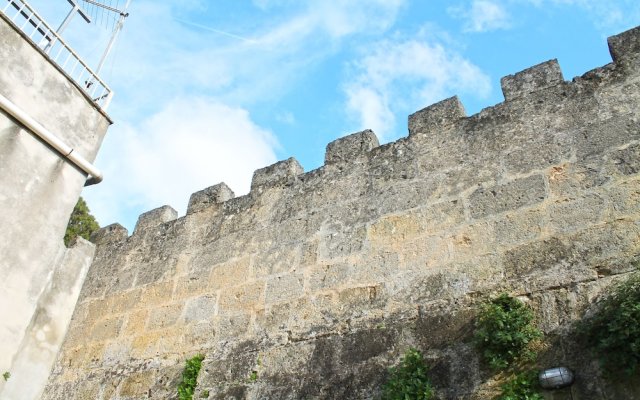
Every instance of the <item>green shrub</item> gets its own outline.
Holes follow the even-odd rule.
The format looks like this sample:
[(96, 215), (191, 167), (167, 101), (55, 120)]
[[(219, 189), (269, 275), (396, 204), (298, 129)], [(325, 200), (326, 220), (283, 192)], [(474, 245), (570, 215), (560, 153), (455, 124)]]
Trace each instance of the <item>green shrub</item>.
[(7, 371), (5, 371), (2, 375), (5, 381), (9, 381), (7, 380), (11, 377), (11, 373)]
[(605, 373), (623, 372), (631, 376), (638, 371), (638, 365), (640, 361), (640, 274), (635, 273), (631, 278), (615, 286), (603, 300), (598, 303), (596, 311), (593, 316), (582, 321), (578, 330), (583, 338), (599, 359)]
[(543, 335), (533, 324), (534, 316), (532, 310), (519, 300), (506, 294), (502, 294), (484, 305), (478, 317), (474, 334), (474, 342), (486, 362), (494, 369), (504, 369), (510, 366), (516, 361), (523, 359), (535, 359), (535, 352), (530, 349), (530, 343)]
[(179, 400), (192, 400), (195, 389), (197, 385), (197, 378), (203, 362), (204, 356), (199, 354), (190, 359), (186, 360), (186, 364), (182, 374), (182, 380), (178, 387), (178, 392)]
[(502, 394), (495, 398), (495, 400), (544, 400), (543, 396), (538, 389), (539, 385), (536, 372), (534, 371), (526, 371), (514, 375), (507, 381), (501, 385)]
[(399, 365), (390, 369), (390, 376), (383, 388), (382, 400), (427, 400), (433, 398), (433, 391), (427, 375), (428, 369), (424, 361), (422, 354), (416, 349), (410, 348), (404, 356)]

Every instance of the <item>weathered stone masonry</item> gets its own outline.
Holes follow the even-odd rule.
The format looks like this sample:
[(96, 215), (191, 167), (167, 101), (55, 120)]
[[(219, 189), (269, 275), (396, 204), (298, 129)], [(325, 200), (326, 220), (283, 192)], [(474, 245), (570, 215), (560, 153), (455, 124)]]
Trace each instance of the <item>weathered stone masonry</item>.
[(96, 234), (97, 253), (44, 399), (166, 399), (174, 395), (184, 359), (200, 352), (207, 356), (199, 378), (199, 394), (207, 389), (210, 399), (236, 398), (309, 399), (375, 398), (388, 368), (411, 345), (424, 351), (430, 361), (434, 383), (441, 398), (490, 398), (496, 381), (481, 364), (469, 340), (477, 303), (503, 290), (521, 297), (536, 309), (539, 325), (551, 338), (542, 358), (543, 366), (566, 365), (577, 371), (573, 399), (630, 399), (640, 395), (639, 387), (613, 385), (600, 377), (595, 362), (571, 340), (571, 323), (580, 318), (603, 289), (632, 269), (640, 247), (640, 27), (608, 39), (613, 62), (566, 83), (555, 59), (501, 79), (505, 101), (468, 118), (455, 96), (409, 116), (409, 136), (380, 147), (373, 131), (360, 132), (329, 143), (323, 167), (306, 173), (293, 158), (256, 171), (249, 195), (237, 197), (222, 183), (192, 195), (186, 216), (180, 218), (167, 206), (142, 214), (131, 237), (121, 225), (110, 225)]

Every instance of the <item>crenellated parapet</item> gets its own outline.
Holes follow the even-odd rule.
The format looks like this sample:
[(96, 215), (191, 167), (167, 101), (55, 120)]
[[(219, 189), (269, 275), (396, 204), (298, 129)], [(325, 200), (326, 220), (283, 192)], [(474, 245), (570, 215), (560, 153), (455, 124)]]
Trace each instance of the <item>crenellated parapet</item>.
[(637, 73), (637, 67), (640, 60), (640, 27), (637, 27), (623, 33), (609, 37), (607, 41), (608, 43), (610, 53), (615, 64), (631, 73)]
[[(116, 223), (94, 234), (98, 252), (46, 399), (74, 398), (71, 389), (84, 384), (99, 394), (114, 386), (120, 397), (170, 398), (165, 383), (178, 375), (184, 358), (200, 352), (206, 356), (198, 386), (215, 398), (377, 398), (384, 372), (409, 345), (424, 350), (434, 366), (434, 383), (441, 398), (468, 398), (497, 386), (481, 372), (469, 336), (478, 300), (506, 291), (531, 303), (544, 331), (565, 341), (569, 327), (612, 282), (630, 271), (640, 252), (640, 93), (639, 28), (608, 38), (614, 62), (566, 82), (557, 60), (550, 60), (501, 79), (505, 101), (468, 117), (458, 97), (451, 97), (410, 115), (408, 136), (382, 145), (370, 129), (343, 137), (327, 144), (323, 166), (305, 173), (294, 157), (254, 171), (250, 193), (237, 197), (223, 182), (193, 194), (183, 218), (167, 205), (141, 215), (132, 236)], [(566, 362), (586, 378), (599, 375), (592, 361), (572, 343), (548, 351), (548, 363)], [(576, 392), (589, 399), (622, 398), (611, 386), (595, 393), (591, 386), (577, 382)], [(136, 376), (121, 373), (133, 369)]]
[(529, 95), (534, 92), (546, 89), (558, 85), (564, 81), (561, 69), (556, 59), (554, 59), (537, 65), (524, 70), (516, 74), (507, 76), (501, 79), (502, 92), (506, 101), (512, 100)]
[[(559, 63), (555, 59), (534, 66), (514, 74), (503, 77), (500, 82), (505, 99), (504, 103), (485, 109), (479, 114), (468, 117), (461, 102), (457, 96), (446, 99), (420, 110), (409, 116), (408, 121), (409, 139), (421, 136), (437, 138), (443, 131), (455, 131), (459, 134), (469, 134), (469, 129), (474, 130), (474, 125), (489, 118), (494, 119), (488, 122), (492, 125), (501, 125), (503, 117), (505, 123), (526, 119), (530, 110), (526, 107), (519, 108), (531, 95), (544, 96), (546, 91), (554, 92), (550, 99), (556, 100), (554, 88), (561, 87), (569, 93), (580, 94), (582, 89), (570, 87), (593, 84), (579, 79), (575, 82), (565, 82)], [(337, 139), (327, 145), (325, 156), (325, 166), (359, 163), (368, 158), (372, 151), (380, 146), (377, 136), (370, 129)], [(249, 199), (272, 186), (289, 186), (291, 191), (296, 191), (295, 182), (298, 177), (304, 181), (304, 170), (294, 157), (254, 171)], [(609, 38), (608, 42), (614, 65), (626, 75), (638, 75), (638, 54), (640, 54), (640, 27)], [(195, 193), (189, 199), (187, 215), (198, 212), (214, 204), (221, 204), (236, 197), (224, 182)], [(133, 232), (177, 219), (177, 213), (170, 206), (165, 206), (142, 214)], [(599, 75), (602, 84), (606, 85), (610, 84), (610, 79), (617, 79), (617, 71), (609, 71), (605, 67), (587, 72), (585, 76)], [(513, 114), (522, 113), (516, 117), (512, 115), (500, 115), (505, 106)], [(396, 143), (391, 143), (384, 146), (393, 147), (406, 139), (401, 139)], [(514, 106), (510, 108), (510, 102), (517, 101)], [(308, 174), (316, 175), (319, 171), (313, 171)], [(455, 153), (456, 149), (451, 149), (451, 153)]]
[(454, 126), (467, 116), (462, 104), (457, 96), (454, 96), (425, 108), (409, 116), (409, 135), (412, 136), (422, 133), (434, 133)]

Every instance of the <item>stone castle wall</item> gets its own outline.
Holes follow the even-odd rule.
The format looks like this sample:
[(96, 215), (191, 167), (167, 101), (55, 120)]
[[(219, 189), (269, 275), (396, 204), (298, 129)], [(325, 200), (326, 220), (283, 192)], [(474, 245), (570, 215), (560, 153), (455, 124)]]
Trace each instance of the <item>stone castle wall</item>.
[(610, 283), (632, 270), (640, 245), (640, 27), (608, 39), (613, 62), (566, 83), (555, 59), (501, 79), (505, 101), (468, 118), (455, 96), (409, 116), (409, 136), (380, 147), (372, 131), (363, 131), (329, 143), (323, 166), (306, 174), (293, 158), (256, 171), (249, 195), (237, 197), (222, 183), (192, 195), (186, 216), (179, 218), (169, 206), (142, 214), (131, 237), (121, 225), (106, 226), (95, 236), (97, 251), (62, 351), (52, 375), (45, 399), (165, 399), (174, 396), (185, 358), (201, 353), (206, 355), (196, 398), (207, 391), (209, 399), (322, 399), (375, 398), (390, 366), (412, 345), (423, 351), (430, 363), (432, 380), (441, 398), (490, 398), (495, 381), (469, 342), (477, 303), (503, 291), (519, 296), (535, 308), (539, 325), (550, 338), (540, 366), (568, 365), (577, 373), (573, 399), (638, 398), (640, 387), (613, 385), (600, 378), (595, 362), (571, 340), (571, 326)]

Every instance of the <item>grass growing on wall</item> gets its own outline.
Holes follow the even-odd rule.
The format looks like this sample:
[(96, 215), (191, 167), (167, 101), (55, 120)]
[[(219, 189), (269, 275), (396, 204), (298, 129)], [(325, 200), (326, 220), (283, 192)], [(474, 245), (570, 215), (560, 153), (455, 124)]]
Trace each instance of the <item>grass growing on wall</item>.
[(390, 369), (390, 376), (383, 388), (382, 400), (404, 400), (408, 399), (417, 400), (427, 400), (433, 398), (433, 390), (427, 375), (428, 369), (424, 361), (422, 354), (416, 349), (410, 348), (405, 354), (399, 365)]
[(197, 384), (197, 377), (202, 366), (202, 362), (204, 359), (204, 355), (198, 354), (190, 359), (186, 360), (186, 364), (182, 374), (182, 380), (178, 387), (178, 395), (180, 400), (192, 400)]
[(494, 400), (544, 400), (544, 396), (539, 391), (539, 387), (537, 375), (536, 371), (524, 371), (513, 375), (505, 382), (501, 386), (502, 393)]

